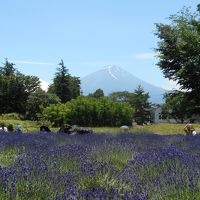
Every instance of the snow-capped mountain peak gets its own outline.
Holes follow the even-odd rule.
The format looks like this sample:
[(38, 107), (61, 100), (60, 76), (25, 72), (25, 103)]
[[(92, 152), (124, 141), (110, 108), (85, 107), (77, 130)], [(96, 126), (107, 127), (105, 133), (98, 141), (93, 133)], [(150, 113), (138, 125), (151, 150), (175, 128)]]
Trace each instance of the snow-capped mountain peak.
[(112, 77), (117, 80), (118, 80), (118, 79), (114, 73), (113, 74), (112, 69), (116, 66), (110, 65), (108, 65), (107, 68), (108, 72), (110, 75)]
[(121, 75), (128, 73), (123, 69), (120, 67), (116, 65), (107, 65), (105, 66), (104, 66), (102, 70), (108, 72), (108, 73), (113, 79), (118, 80), (120, 79)]
[(105, 95), (107, 95), (112, 92), (119, 91), (128, 91), (132, 92), (140, 85), (143, 87), (146, 92), (149, 92), (150, 96), (151, 96), (150, 101), (158, 103), (163, 102), (162, 97), (162, 96), (165, 92), (165, 90), (148, 83), (136, 77), (129, 72), (120, 67), (119, 67), (115, 65), (109, 65), (105, 66), (101, 69), (81, 79), (81, 86), (84, 94), (88, 94), (94, 92), (95, 90), (100, 88), (103, 89)]

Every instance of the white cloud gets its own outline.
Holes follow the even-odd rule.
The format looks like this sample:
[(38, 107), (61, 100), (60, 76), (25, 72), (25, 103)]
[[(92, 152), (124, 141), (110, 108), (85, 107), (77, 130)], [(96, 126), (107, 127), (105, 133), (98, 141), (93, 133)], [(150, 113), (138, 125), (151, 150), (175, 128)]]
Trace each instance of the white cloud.
[(49, 86), (49, 83), (41, 79), (40, 80), (41, 83), (40, 84), (41, 89), (45, 91), (47, 91)]
[(171, 90), (175, 89), (176, 90), (180, 90), (180, 85), (176, 82), (178, 81), (168, 80), (170, 79), (165, 79), (165, 81), (163, 87), (164, 89)]
[(25, 64), (38, 65), (56, 65), (54, 63), (44, 62), (30, 61), (10, 61), (16, 64)]
[(140, 54), (136, 54), (133, 56), (137, 59), (143, 59), (141, 60), (147, 59), (151, 59), (156, 58), (156, 54), (152, 53), (138, 53)]

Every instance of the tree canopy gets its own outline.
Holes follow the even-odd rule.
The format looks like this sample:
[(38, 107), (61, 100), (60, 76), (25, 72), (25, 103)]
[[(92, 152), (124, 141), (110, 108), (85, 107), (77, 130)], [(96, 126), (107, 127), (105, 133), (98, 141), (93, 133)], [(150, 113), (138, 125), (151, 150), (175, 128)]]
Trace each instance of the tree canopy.
[(52, 104), (56, 104), (61, 102), (60, 101), (59, 97), (54, 94), (50, 93), (48, 93), (39, 88), (35, 92), (30, 94), (28, 97), (26, 104), (26, 117), (27, 119), (36, 120), (37, 118), (37, 113), (40, 113), (42, 109)]
[(53, 80), (53, 84), (50, 86), (49, 91), (51, 93), (55, 93), (60, 99), (62, 103), (65, 103), (78, 96), (80, 96), (80, 81), (79, 77), (72, 77), (69, 73), (67, 68), (64, 64), (63, 60), (60, 60), (62, 61), (58, 64), (59, 66), (57, 69), (57, 71)]
[(39, 88), (40, 82), (38, 77), (24, 75), (19, 72), (14, 68), (14, 64), (10, 62), (6, 59), (6, 60), (2, 67), (0, 67), (0, 113), (7, 113), (12, 112), (25, 113), (25, 106), (28, 96)]
[(104, 97), (104, 91), (103, 90), (99, 88), (100, 89), (98, 89), (93, 93), (88, 94), (89, 97), (98, 98)]
[(177, 81), (181, 89), (185, 91), (191, 100), (196, 101), (196, 109), (200, 109), (200, 97), (199, 93), (200, 89), (200, 30), (200, 5), (198, 5), (197, 12), (193, 13), (190, 12), (189, 9), (184, 9), (179, 13), (175, 15), (170, 16), (170, 24), (166, 24), (160, 23), (156, 24), (156, 34), (159, 39), (158, 46), (156, 50), (158, 53), (159, 62), (157, 64), (162, 71), (165, 77), (171, 80)]
[(137, 86), (139, 87), (135, 89), (134, 93), (133, 104), (135, 108), (134, 118), (137, 123), (138, 124), (142, 125), (142, 124), (150, 121), (151, 116), (150, 111), (151, 111), (150, 108), (149, 97), (149, 93), (145, 93), (145, 92), (141, 86)]
[(114, 92), (110, 94), (109, 93), (109, 98), (114, 101), (117, 102), (121, 102), (128, 103), (134, 110), (133, 118), (134, 118), (137, 123), (138, 124), (142, 125), (143, 123), (148, 122), (151, 120), (150, 107), (149, 97), (149, 93), (145, 93), (144, 89), (139, 85), (135, 90), (134, 92), (123, 91), (121, 92)]

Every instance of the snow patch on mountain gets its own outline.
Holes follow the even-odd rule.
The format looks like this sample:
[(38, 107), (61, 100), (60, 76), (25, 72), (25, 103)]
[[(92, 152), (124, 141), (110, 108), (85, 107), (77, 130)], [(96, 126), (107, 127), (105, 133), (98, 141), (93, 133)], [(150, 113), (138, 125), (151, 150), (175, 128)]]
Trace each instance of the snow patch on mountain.
[(118, 80), (118, 79), (112, 72), (113, 65), (112, 67), (112, 65), (108, 65), (107, 68), (109, 73), (114, 79)]

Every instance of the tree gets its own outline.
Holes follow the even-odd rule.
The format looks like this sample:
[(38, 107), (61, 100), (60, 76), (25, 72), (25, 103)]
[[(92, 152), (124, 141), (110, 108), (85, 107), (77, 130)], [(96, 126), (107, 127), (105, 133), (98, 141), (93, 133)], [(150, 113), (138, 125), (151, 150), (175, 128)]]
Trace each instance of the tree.
[(109, 94), (109, 98), (114, 101), (116, 102), (120, 102), (129, 103), (133, 108), (134, 106), (133, 104), (134, 100), (133, 102), (134, 97), (134, 93), (132, 93), (127, 91), (124, 91), (120, 92), (111, 92), (113, 93)]
[(199, 18), (200, 14), (200, 5), (198, 5), (198, 12), (194, 13), (190, 13), (189, 9), (182, 10), (180, 14), (170, 16), (171, 24), (156, 24), (156, 33), (155, 33), (160, 40), (158, 43), (158, 48), (155, 50), (160, 54), (158, 55), (159, 61), (157, 64), (162, 71), (165, 77), (171, 80), (177, 81), (177, 82), (191, 100), (195, 102), (196, 109), (192, 109), (200, 112), (200, 97), (199, 93), (200, 89), (200, 52), (200, 22)]
[(4, 67), (0, 67), (0, 73), (2, 76), (6, 76), (7, 77), (13, 75), (14, 75), (14, 74), (16, 70), (14, 67), (15, 64), (8, 61), (7, 57), (5, 60), (5, 63), (3, 63)]
[(33, 92), (39, 88), (40, 83), (39, 78), (38, 78), (34, 76), (26, 76), (17, 71), (14, 67), (14, 64), (9, 62), (6, 58), (6, 60), (4, 64), (0, 69), (0, 112), (3, 113), (15, 112), (23, 114), (25, 113), (26, 102), (29, 95)]
[(29, 95), (26, 104), (26, 117), (27, 119), (36, 120), (37, 118), (37, 113), (40, 113), (42, 109), (43, 109), (48, 106), (52, 104), (58, 104), (60, 101), (59, 97), (54, 94), (48, 93), (39, 88), (33, 93)]
[(70, 76), (68, 72), (68, 70), (64, 64), (63, 60), (61, 60), (61, 61), (58, 65), (61, 67), (57, 68), (57, 73), (56, 71), (55, 78), (53, 80), (53, 86), (52, 86), (56, 95), (60, 98), (62, 103), (64, 103), (70, 100), (71, 99), (70, 92)]
[(167, 94), (166, 94), (164, 98), (165, 98), (165, 104), (162, 105), (162, 115), (164, 114), (168, 118), (172, 118), (176, 119), (176, 121), (180, 120), (183, 124), (184, 119), (188, 116), (187, 104), (188, 103), (184, 101), (184, 97), (180, 93), (176, 93), (175, 92)]
[(100, 89), (98, 89), (93, 93), (91, 93), (88, 95), (89, 97), (98, 98), (104, 97), (104, 93), (102, 89), (98, 88)]
[(70, 87), (71, 99), (75, 99), (76, 97), (80, 96), (80, 89), (81, 91), (80, 83), (81, 85), (80, 78), (78, 77), (70, 77)]
[(55, 93), (60, 99), (62, 103), (65, 103), (73, 98), (75, 98), (80, 95), (80, 79), (77, 77), (72, 77), (68, 72), (68, 70), (64, 64), (64, 63), (62, 59), (61, 61), (58, 65), (61, 67), (57, 68), (57, 71), (53, 80), (53, 84), (51, 85), (48, 91), (51, 93)]
[(194, 102), (190, 100), (188, 96), (187, 95), (186, 97), (187, 93), (178, 91), (174, 91), (170, 93), (168, 93), (166, 94), (164, 98), (165, 98), (165, 104), (162, 105), (162, 114), (166, 115), (169, 118), (173, 118), (177, 121), (179, 121), (182, 123), (183, 123), (185, 119), (191, 118), (193, 113), (195, 113), (196, 112), (192, 110), (195, 108)]
[(145, 93), (145, 92), (141, 86), (138, 86), (138, 87), (134, 92), (133, 104), (135, 108), (134, 118), (137, 123), (137, 124), (141, 125), (146, 122), (149, 121), (150, 121), (150, 115), (151, 117), (150, 111), (151, 113), (150, 107), (150, 103), (148, 101), (149, 97), (149, 93)]

